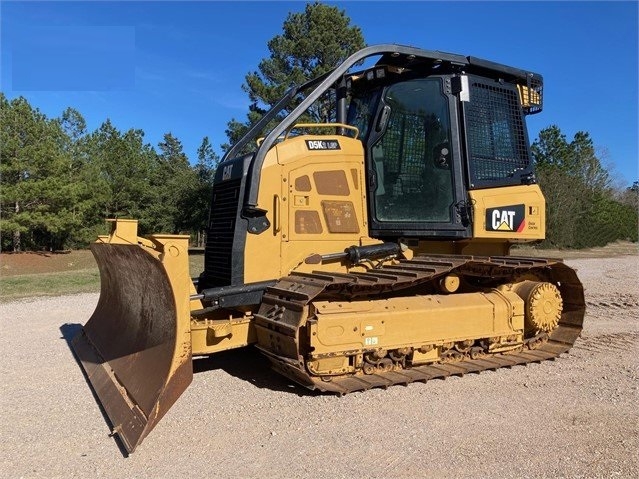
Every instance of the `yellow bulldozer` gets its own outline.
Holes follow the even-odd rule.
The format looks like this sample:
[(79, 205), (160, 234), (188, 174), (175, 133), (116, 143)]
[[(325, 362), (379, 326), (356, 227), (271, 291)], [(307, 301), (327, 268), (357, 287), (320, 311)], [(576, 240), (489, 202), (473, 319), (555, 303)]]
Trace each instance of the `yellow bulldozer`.
[[(254, 345), (269, 360), (275, 370), (304, 387), (337, 395), (552, 359), (569, 350), (581, 332), (585, 308), (583, 288), (573, 269), (557, 259), (510, 256), (511, 246), (545, 238), (545, 200), (535, 180), (525, 118), (542, 110), (543, 80), (539, 74), (472, 57), (396, 45), (376, 45), (358, 51), (329, 73), (290, 89), (225, 155), (216, 172), (207, 235), (204, 270), (198, 278), (189, 277), (188, 236), (157, 234), (138, 238), (135, 220), (111, 219), (111, 233), (91, 245), (101, 276), (101, 294), (95, 312), (71, 343), (87, 378), (126, 450), (132, 453), (193, 380), (193, 357)], [(312, 106), (330, 107), (329, 123), (300, 122)]]

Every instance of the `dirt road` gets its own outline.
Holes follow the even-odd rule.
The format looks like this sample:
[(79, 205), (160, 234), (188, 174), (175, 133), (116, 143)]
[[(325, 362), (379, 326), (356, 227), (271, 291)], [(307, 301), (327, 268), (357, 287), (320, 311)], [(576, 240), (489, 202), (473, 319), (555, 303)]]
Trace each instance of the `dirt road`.
[(638, 463), (639, 335), (639, 255), (624, 257), (569, 260), (585, 284), (588, 308), (583, 334), (571, 352), (555, 361), (478, 374), (337, 397), (314, 394), (294, 386), (270, 371), (260, 356), (252, 350), (231, 352), (195, 363), (196, 374), (190, 387), (133, 455), (125, 458), (114, 441), (67, 342), (92, 313), (98, 295), (88, 294), (1, 304), (1, 421), (0, 476), (8, 478), (101, 477), (107, 478), (258, 477), (304, 478), (541, 477), (639, 477)]

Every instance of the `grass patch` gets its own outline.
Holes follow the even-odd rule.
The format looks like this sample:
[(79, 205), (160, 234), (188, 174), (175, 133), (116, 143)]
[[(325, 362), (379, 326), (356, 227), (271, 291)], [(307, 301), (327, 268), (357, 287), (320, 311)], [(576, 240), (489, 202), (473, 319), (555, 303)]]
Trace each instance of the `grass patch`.
[(204, 268), (204, 254), (189, 254), (189, 262), (190, 276), (193, 278), (197, 278), (203, 272)]
[[(24, 298), (65, 295), (67, 294), (100, 292), (100, 276), (97, 266), (91, 267), (95, 262), (89, 251), (80, 251), (64, 257), (52, 257), (37, 255), (2, 255), (0, 271), (0, 304)], [(189, 256), (190, 277), (198, 277), (204, 267), (204, 254), (193, 254)], [(74, 269), (81, 265), (85, 265), (84, 269)], [(41, 271), (36, 274), (32, 271)]]
[(23, 298), (36, 298), (44, 296), (54, 296), (87, 292), (100, 292), (100, 278), (98, 268), (52, 273), (29, 274), (0, 277), (0, 302), (7, 302)]

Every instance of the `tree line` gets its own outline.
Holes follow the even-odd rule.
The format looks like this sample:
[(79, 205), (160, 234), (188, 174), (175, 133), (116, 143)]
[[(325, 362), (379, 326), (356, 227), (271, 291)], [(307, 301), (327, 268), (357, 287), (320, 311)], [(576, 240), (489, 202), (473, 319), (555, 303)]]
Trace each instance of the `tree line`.
[[(203, 138), (194, 165), (189, 161), (178, 138), (168, 132), (156, 147), (144, 142), (144, 132), (139, 129), (118, 130), (107, 118), (96, 131), (88, 132), (84, 118), (77, 110), (68, 107), (59, 118), (48, 118), (21, 96), (10, 101), (0, 92), (0, 240), (3, 251), (40, 250), (57, 250), (85, 247), (105, 230), (104, 218), (127, 217), (139, 219), (140, 234), (156, 232), (191, 234), (195, 242), (202, 239), (206, 224), (215, 171), (219, 158), (207, 137)], [(639, 197), (639, 181), (624, 189), (615, 188), (611, 174), (602, 164), (588, 133), (578, 131), (570, 142), (557, 125), (543, 129), (531, 146), (539, 183), (547, 200), (547, 238), (541, 246), (564, 248), (580, 248), (604, 245), (615, 240), (637, 241)]]
[(125, 217), (138, 219), (140, 234), (156, 232), (175, 233), (186, 232), (196, 236), (205, 230), (215, 168), (219, 159), (207, 137), (203, 138), (196, 163), (192, 165), (183, 150), (181, 141), (169, 132), (155, 148), (144, 141), (144, 131), (137, 129), (119, 130), (107, 119), (94, 131), (88, 132), (83, 116), (74, 108), (67, 108), (59, 118), (48, 118), (21, 96), (10, 101), (0, 92), (0, 243), (3, 251), (40, 250), (57, 250), (86, 247), (99, 234), (106, 232), (104, 218)]
[(600, 246), (619, 240), (638, 241), (639, 182), (635, 181), (632, 186), (625, 188), (615, 187), (613, 175), (602, 163), (603, 152), (598, 154), (591, 137), (587, 132), (578, 131), (570, 142), (557, 125), (552, 125), (540, 131), (539, 137), (531, 145), (538, 181), (546, 199), (546, 222), (547, 236), (541, 245), (545, 247), (564, 248), (582, 248)]
[[(57, 118), (48, 118), (22, 97), (10, 101), (0, 92), (0, 244), (2, 251), (80, 249), (105, 232), (104, 218), (129, 217), (138, 219), (140, 235), (155, 232), (191, 234), (194, 239), (201, 238), (206, 224), (214, 174), (219, 158), (207, 137), (203, 138), (195, 163), (189, 161), (178, 138), (167, 132), (157, 147), (146, 143), (141, 129), (118, 130), (108, 119), (94, 131), (88, 132), (84, 118), (76, 109), (68, 108)], [(541, 132), (531, 147), (539, 181), (547, 201), (547, 238), (541, 246), (565, 248), (600, 246), (619, 239), (637, 241), (637, 212), (639, 205), (639, 182), (622, 189), (614, 187), (613, 178), (602, 162), (588, 133), (579, 131), (570, 142), (557, 125), (552, 125)], [(247, 73), (243, 89), (251, 100), (246, 121), (230, 119), (226, 132), (228, 143), (222, 146), (225, 150), (239, 139), (284, 93), (289, 86), (317, 77), (335, 67), (351, 54), (366, 46), (361, 30), (352, 24), (343, 10), (316, 2), (306, 4), (303, 11), (289, 14), (283, 24), (281, 34), (268, 41), (269, 57), (259, 62), (257, 70)], [(324, 122), (335, 120), (330, 114), (331, 97), (327, 95), (314, 104), (301, 121)], [(300, 102), (297, 98), (288, 111)]]

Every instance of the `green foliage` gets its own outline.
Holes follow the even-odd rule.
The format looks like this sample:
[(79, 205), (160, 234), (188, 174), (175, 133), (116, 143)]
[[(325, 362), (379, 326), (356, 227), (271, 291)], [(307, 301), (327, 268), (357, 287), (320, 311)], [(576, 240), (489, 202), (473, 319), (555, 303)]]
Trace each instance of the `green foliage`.
[(185, 226), (190, 230), (194, 232), (199, 232), (199, 237), (203, 239), (203, 233), (206, 228), (208, 220), (208, 211), (213, 192), (213, 183), (215, 174), (220, 158), (214, 151), (208, 137), (204, 137), (202, 143), (198, 149), (198, 161), (194, 168), (195, 173), (197, 177), (194, 188), (186, 192), (184, 203), (189, 206), (183, 210)]
[(151, 180), (156, 154), (152, 147), (144, 142), (144, 133), (140, 130), (131, 129), (122, 133), (107, 119), (96, 131), (89, 135), (86, 146), (89, 159), (86, 165), (87, 179), (94, 189), (94, 212), (97, 217), (108, 218), (135, 218), (139, 220), (141, 233), (151, 232), (154, 223), (149, 207), (154, 204), (157, 194), (151, 187)]
[(198, 150), (198, 163), (192, 167), (183, 151), (181, 142), (171, 134), (167, 132), (164, 136), (164, 141), (159, 144), (160, 153), (157, 157), (152, 183), (153, 190), (158, 193), (158, 198), (150, 209), (154, 221), (153, 230), (173, 233), (200, 232), (206, 228), (206, 223), (211, 196), (215, 168), (219, 158), (212, 149), (208, 137), (204, 138), (202, 144)]
[(582, 219), (582, 224), (578, 227), (582, 233), (576, 240), (573, 247), (582, 248), (594, 246), (604, 246), (609, 243), (619, 240), (627, 240), (635, 242), (638, 240), (638, 219), (637, 210), (616, 200), (613, 196), (603, 190), (594, 194), (588, 204), (589, 208), (586, 215)]
[(150, 214), (151, 230), (156, 232), (177, 233), (181, 230), (180, 208), (184, 207), (183, 200), (186, 190), (194, 187), (195, 172), (191, 168), (180, 141), (168, 132), (164, 137), (164, 141), (159, 143), (159, 154), (155, 156), (150, 177), (152, 190), (157, 196), (151, 203), (148, 209)]
[(565, 248), (583, 248), (603, 245), (618, 240), (637, 241), (637, 221), (638, 215), (636, 205), (632, 203), (632, 192), (626, 194), (626, 201), (620, 201), (611, 184), (611, 177), (595, 153), (594, 145), (588, 133), (578, 131), (570, 143), (557, 125), (553, 125), (540, 132), (539, 137), (532, 145), (532, 151), (536, 164), (539, 183), (546, 198), (547, 206), (547, 238), (543, 244), (548, 247)]
[[(229, 122), (226, 132), (230, 145), (236, 143), (248, 129), (249, 125), (255, 123), (281, 97), (291, 85), (298, 85), (332, 70), (352, 54), (366, 45), (361, 30), (357, 27), (351, 25), (349, 17), (336, 7), (317, 3), (307, 3), (303, 12), (290, 13), (283, 24), (282, 34), (276, 36), (267, 43), (271, 55), (259, 63), (258, 70), (248, 73), (242, 89), (248, 93), (250, 102), (247, 122), (243, 123), (234, 119)], [(333, 120), (332, 95), (328, 94), (314, 104), (300, 121), (305, 122), (328, 122)], [(286, 111), (290, 112), (302, 99), (297, 99)]]
[(158, 232), (175, 233), (201, 233), (206, 225), (214, 171), (219, 158), (210, 145), (208, 138), (204, 139), (198, 164), (191, 166), (179, 140), (168, 132), (158, 147), (159, 153), (149, 144), (144, 142), (144, 132), (138, 129), (119, 131), (108, 119), (95, 131), (87, 133), (85, 120), (78, 111), (68, 107), (58, 119), (50, 119), (34, 108), (23, 97), (9, 101), (0, 93), (0, 208), (0, 239), (2, 250), (56, 250), (84, 247), (105, 231), (104, 218), (125, 217), (139, 219), (139, 234)]
[(10, 102), (0, 93), (0, 172), (2, 179), (2, 188), (0, 194), (0, 207), (3, 215), (0, 220), (1, 242), (3, 249), (19, 250), (36, 248), (59, 249), (75, 241), (75, 232), (80, 228), (83, 218), (83, 204), (89, 194), (79, 180), (82, 166), (77, 161), (69, 144), (70, 140), (63, 130), (60, 122), (48, 119), (23, 98), (17, 98)]

